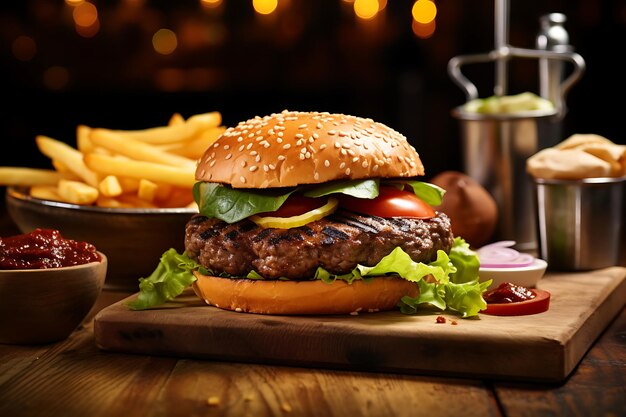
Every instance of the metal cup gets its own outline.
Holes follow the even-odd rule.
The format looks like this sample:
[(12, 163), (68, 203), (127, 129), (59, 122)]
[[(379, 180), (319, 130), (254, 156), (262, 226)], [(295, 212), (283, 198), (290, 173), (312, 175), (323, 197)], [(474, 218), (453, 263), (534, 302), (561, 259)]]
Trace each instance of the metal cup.
[(459, 107), (453, 110), (452, 115), (460, 120), (464, 169), (466, 173), (480, 184), (493, 196), (498, 208), (498, 222), (493, 240), (514, 240), (518, 250), (529, 251), (536, 251), (535, 220), (533, 213), (531, 183), (526, 172), (526, 160), (541, 149), (553, 146), (559, 141), (557, 131), (560, 127), (560, 121), (555, 116), (555, 111), (530, 111), (511, 114), (487, 114), (468, 112)]
[(553, 180), (533, 178), (534, 190), (534, 202), (536, 217), (539, 256), (548, 262), (548, 269), (566, 271), (589, 270), (618, 265), (620, 261), (622, 241), (624, 241), (625, 223), (624, 198), (626, 177), (619, 178), (590, 178), (579, 180)]

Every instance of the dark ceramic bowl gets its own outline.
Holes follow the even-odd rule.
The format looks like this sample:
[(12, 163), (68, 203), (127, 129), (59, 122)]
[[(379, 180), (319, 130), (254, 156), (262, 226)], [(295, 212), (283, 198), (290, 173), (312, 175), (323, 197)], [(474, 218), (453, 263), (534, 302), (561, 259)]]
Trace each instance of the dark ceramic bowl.
[(103, 287), (107, 270), (107, 257), (100, 251), (101, 261), (81, 265), (58, 268), (15, 270), (0, 270), (0, 343), (15, 344), (39, 344), (56, 342), (67, 338), (83, 321), (93, 306)]

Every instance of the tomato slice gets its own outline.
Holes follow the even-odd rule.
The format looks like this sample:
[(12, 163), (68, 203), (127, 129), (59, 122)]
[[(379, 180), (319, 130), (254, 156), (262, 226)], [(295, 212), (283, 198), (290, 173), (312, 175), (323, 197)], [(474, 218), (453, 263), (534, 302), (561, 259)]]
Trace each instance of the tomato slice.
[(535, 296), (534, 298), (527, 300), (517, 302), (505, 303), (488, 303), (486, 309), (480, 312), (484, 314), (502, 316), (513, 316), (537, 314), (548, 310), (550, 302), (550, 293), (547, 291), (539, 289), (529, 289)]
[(340, 194), (338, 198), (340, 206), (352, 211), (385, 218), (394, 217), (403, 217), (425, 219), (435, 217), (435, 210), (413, 193), (395, 188), (390, 186), (381, 186), (379, 190), (379, 196), (373, 199), (362, 199)]
[(316, 198), (306, 197), (302, 195), (295, 195), (291, 194), (288, 198), (278, 210), (271, 212), (259, 213), (258, 215), (262, 217), (264, 216), (279, 217), (291, 217), (300, 215), (321, 207), (327, 203), (327, 198)]

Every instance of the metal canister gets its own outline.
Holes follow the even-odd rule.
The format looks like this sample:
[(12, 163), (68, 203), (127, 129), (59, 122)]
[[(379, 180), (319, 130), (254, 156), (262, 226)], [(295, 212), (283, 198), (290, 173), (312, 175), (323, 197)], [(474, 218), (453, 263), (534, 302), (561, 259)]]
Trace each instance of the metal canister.
[(554, 116), (556, 111), (533, 111), (510, 114), (486, 114), (467, 112), (460, 107), (453, 110), (453, 115), (461, 121), (461, 144), (465, 172), (480, 183), (494, 198), (498, 207), (498, 220), (494, 240), (515, 240), (517, 249), (531, 251), (536, 249), (536, 232), (530, 180), (526, 172), (526, 160), (540, 149), (554, 146), (560, 138), (551, 131), (559, 125)]

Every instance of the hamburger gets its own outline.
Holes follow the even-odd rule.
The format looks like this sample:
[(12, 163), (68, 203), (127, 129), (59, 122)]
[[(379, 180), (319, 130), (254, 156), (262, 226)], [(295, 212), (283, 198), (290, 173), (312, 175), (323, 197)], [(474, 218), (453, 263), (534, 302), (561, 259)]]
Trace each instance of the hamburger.
[(487, 285), (478, 283), (478, 259), (462, 238), (453, 236), (449, 217), (431, 208), (441, 203), (445, 190), (418, 179), (425, 175), (423, 163), (415, 149), (402, 134), (374, 120), (341, 114), (284, 111), (269, 116), (252, 118), (228, 129), (207, 149), (197, 166), (194, 197), (200, 211), (186, 225), (183, 255), (171, 249), (164, 254), (158, 267), (150, 277), (140, 279), (140, 295), (129, 306), (136, 309), (153, 307), (173, 298), (189, 286), (211, 306), (240, 312), (266, 314), (345, 314), (400, 309), (405, 312), (415, 312), (422, 304), (455, 311), (464, 316), (473, 316), (486, 307), (481, 295)]

